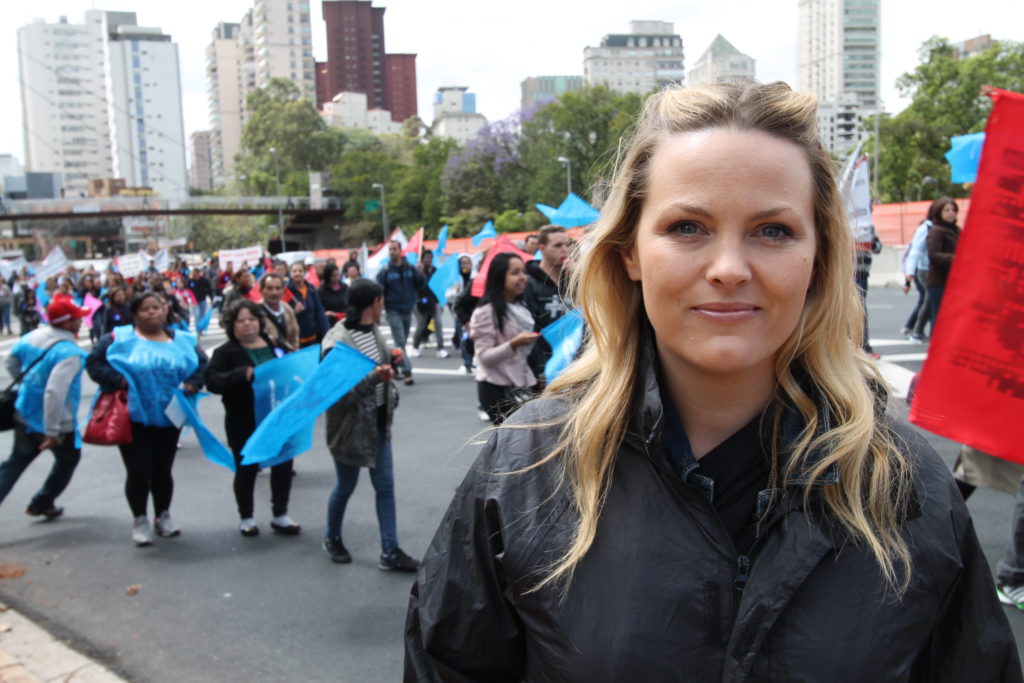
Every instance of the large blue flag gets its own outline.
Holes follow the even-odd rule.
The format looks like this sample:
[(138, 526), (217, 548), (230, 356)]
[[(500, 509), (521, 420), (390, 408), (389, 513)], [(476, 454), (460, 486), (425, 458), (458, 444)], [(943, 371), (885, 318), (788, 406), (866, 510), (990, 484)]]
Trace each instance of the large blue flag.
[(544, 214), (552, 224), (568, 228), (586, 225), (596, 222), (600, 214), (584, 200), (574, 193), (569, 193), (558, 209), (542, 204), (535, 204), (536, 208)]
[(955, 183), (974, 183), (976, 179), (985, 138), (985, 132), (950, 137), (951, 149), (944, 155), (951, 167), (951, 181)]
[[(260, 424), (274, 409), (300, 388), (312, 376), (319, 364), (319, 346), (312, 346), (259, 365), (255, 368), (252, 386), (254, 397), (254, 411), (256, 423)], [(314, 419), (287, 441), (276, 456), (260, 461), (264, 467), (270, 467), (290, 460), (311, 449), (313, 445)]]
[(199, 399), (209, 395), (204, 393), (189, 397), (184, 394), (180, 389), (173, 389), (171, 402), (166, 409), (169, 419), (179, 425), (179, 420), (175, 417), (176, 412), (195, 432), (201, 448), (204, 454), (209, 460), (234, 472), (236, 469), (233, 455), (206, 426), (198, 413), (196, 405)]
[(554, 379), (565, 370), (573, 360), (582, 343), (584, 328), (584, 319), (579, 310), (572, 310), (545, 327), (541, 332), (542, 336), (547, 340), (552, 349), (552, 354), (545, 366), (545, 377), (548, 382)]
[(331, 350), (310, 377), (267, 415), (242, 449), (244, 465), (277, 461), (284, 447), (293, 436), (311, 427), (317, 417), (336, 402), (364, 378), (377, 365), (374, 361), (350, 347), (339, 344)]
[(480, 231), (472, 237), (472, 243), (474, 247), (479, 247), (485, 238), (496, 238), (498, 234), (492, 221), (487, 221), (487, 222)]
[(446, 248), (447, 241), (449, 229), (449, 227), (446, 223), (442, 228), (439, 234), (438, 238), (437, 251), (443, 253)]
[(445, 259), (443, 263), (430, 278), (428, 285), (437, 297), (440, 306), (444, 306), (447, 302), (446, 293), (449, 287), (458, 282), (461, 277), (459, 270), (459, 254), (455, 253)]
[(204, 333), (208, 330), (214, 310), (214, 306), (210, 306), (206, 313), (196, 322), (196, 331), (199, 333)]

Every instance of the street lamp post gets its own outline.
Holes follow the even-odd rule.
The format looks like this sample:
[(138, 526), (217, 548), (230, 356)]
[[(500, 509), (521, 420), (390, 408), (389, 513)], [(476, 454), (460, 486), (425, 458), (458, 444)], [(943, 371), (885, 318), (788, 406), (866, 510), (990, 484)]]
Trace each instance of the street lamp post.
[(925, 176), (919, 186), (917, 199), (920, 201), (922, 197), (923, 187), (930, 183), (935, 186), (936, 196), (938, 192), (938, 180), (930, 176)]
[(285, 242), (285, 230), (282, 211), (280, 179), (279, 167), (277, 151), (275, 147), (270, 147), (269, 151), (274, 160), (275, 175), (276, 181), (276, 190), (278, 202), (278, 222), (280, 242), (280, 250), (282, 254), (286, 251)]
[(372, 187), (380, 192), (380, 199), (382, 218), (383, 239), (386, 242), (388, 238), (388, 221), (385, 198), (385, 191), (384, 186), (380, 183), (373, 183)]
[(558, 161), (566, 166), (567, 170), (567, 195), (572, 193), (572, 168), (571, 159), (567, 157), (561, 156), (558, 157)]

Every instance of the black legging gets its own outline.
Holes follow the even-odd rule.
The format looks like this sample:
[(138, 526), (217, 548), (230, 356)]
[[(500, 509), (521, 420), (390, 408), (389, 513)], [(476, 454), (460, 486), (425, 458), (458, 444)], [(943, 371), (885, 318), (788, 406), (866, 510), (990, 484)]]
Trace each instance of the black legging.
[[(256, 479), (260, 469), (260, 465), (241, 465), (242, 457), (241, 453), (235, 452), (234, 456), (236, 467), (236, 472), (233, 483), (234, 492), (239, 513), (241, 519), (251, 518), (254, 514), (254, 492)], [(292, 460), (271, 467), (270, 479), (272, 512), (274, 517), (287, 514), (292, 478)]]
[(173, 479), (171, 473), (178, 443), (179, 428), (152, 426), (131, 422), (133, 442), (119, 447), (126, 471), (125, 494), (134, 517), (146, 517), (149, 494), (152, 494), (155, 517), (169, 510), (173, 494)]

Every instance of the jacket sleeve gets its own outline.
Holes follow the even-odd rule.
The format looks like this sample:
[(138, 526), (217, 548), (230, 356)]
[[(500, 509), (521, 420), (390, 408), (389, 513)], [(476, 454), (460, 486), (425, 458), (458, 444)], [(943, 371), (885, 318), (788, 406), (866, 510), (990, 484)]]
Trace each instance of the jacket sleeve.
[[(495, 558), (504, 551), (497, 504), (486, 497), (487, 475), (475, 466), (460, 486), (425, 556), (411, 594), (405, 632), (405, 657), (404, 682), (508, 682), (524, 680), (526, 652), (521, 626), (513, 607), (505, 597), (507, 582)], [(484, 451), (493, 447), (493, 440)]]
[(228, 354), (223, 347), (218, 347), (214, 351), (205, 373), (205, 382), (208, 389), (214, 394), (224, 394), (238, 387), (250, 384), (247, 375), (247, 371), (250, 366), (245, 365), (232, 368), (228, 366)]
[(121, 388), (125, 379), (122, 374), (112, 367), (106, 359), (107, 350), (113, 342), (113, 334), (108, 332), (97, 344), (90, 353), (86, 361), (86, 369), (91, 379), (98, 384), (103, 391), (113, 391)]
[(938, 683), (974, 680), (979, 681), (1022, 682), (1023, 678), (1015, 641), (1003, 609), (996, 598), (996, 590), (987, 561), (980, 547), (973, 524), (961, 501), (957, 501), (958, 507), (952, 512), (959, 536), (962, 568), (953, 584), (943, 598), (934, 622), (932, 633), (917, 657), (911, 679)]
[(70, 420), (73, 416), (68, 409), (66, 404), (69, 391), (75, 378), (82, 370), (82, 357), (78, 355), (73, 355), (56, 364), (51, 371), (46, 383), (43, 402), (44, 432), (46, 436), (55, 437), (61, 435), (61, 427), (66, 418)]
[(498, 366), (515, 356), (515, 350), (512, 346), (510, 341), (498, 342), (498, 332), (492, 308), (488, 307), (481, 307), (476, 310), (471, 319), (471, 336), (475, 344), (476, 356), (481, 364), (488, 366)]
[(197, 343), (194, 349), (198, 359), (199, 365), (195, 371), (185, 382), (193, 386), (198, 391), (204, 386), (206, 369), (207, 369), (209, 362), (208, 356), (198, 343)]
[(946, 251), (948, 242), (946, 231), (942, 229), (933, 228), (928, 233), (926, 240), (926, 249), (930, 266), (938, 265), (940, 268), (944, 267), (947, 269), (951, 266), (954, 254), (954, 251)]

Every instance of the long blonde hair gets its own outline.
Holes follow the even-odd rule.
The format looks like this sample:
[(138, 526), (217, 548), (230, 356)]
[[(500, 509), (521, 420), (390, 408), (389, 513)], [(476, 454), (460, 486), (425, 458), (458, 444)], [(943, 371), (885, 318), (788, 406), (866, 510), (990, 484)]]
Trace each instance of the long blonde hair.
[[(628, 278), (621, 255), (632, 248), (647, 188), (650, 161), (660, 142), (672, 135), (711, 128), (761, 132), (794, 143), (804, 151), (812, 172), (817, 249), (811, 286), (798, 326), (776, 354), (776, 408), (786, 402), (799, 410), (806, 426), (790, 449), (783, 476), (809, 469), (804, 495), (833, 464), (839, 466), (839, 483), (822, 488), (826, 507), (854, 541), (866, 547), (874, 557), (888, 585), (901, 594), (909, 582), (910, 556), (899, 530), (899, 513), (910, 494), (911, 466), (882, 416), (886, 399), (883, 380), (859, 348), (863, 327), (863, 310), (854, 282), (854, 247), (843, 201), (835, 181), (835, 166), (818, 139), (816, 101), (780, 83), (770, 84), (728, 84), (662, 91), (648, 98), (631, 139), (623, 139), (611, 192), (572, 276), (572, 296), (587, 321), (588, 340), (581, 357), (547, 388), (546, 395), (568, 399), (572, 407), (564, 419), (559, 442), (543, 462), (559, 458), (579, 518), (571, 544), (538, 586), (563, 578), (568, 586), (575, 568), (592, 545), (617, 455), (629, 425), (636, 393), (641, 347), (647, 325), (640, 285)], [(834, 426), (818, 435), (819, 401), (801, 386), (801, 377), (809, 380), (827, 403)]]

